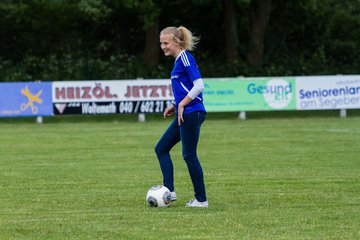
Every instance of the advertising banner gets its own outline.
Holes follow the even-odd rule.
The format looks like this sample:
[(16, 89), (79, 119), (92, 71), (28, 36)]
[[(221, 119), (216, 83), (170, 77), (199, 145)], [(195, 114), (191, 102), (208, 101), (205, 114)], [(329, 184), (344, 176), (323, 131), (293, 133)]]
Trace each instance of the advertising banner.
[(111, 81), (75, 81), (53, 82), (53, 101), (55, 114), (82, 114), (86, 115), (107, 114), (119, 114), (142, 113), (162, 113), (165, 109), (167, 105), (171, 104), (173, 97), (170, 80), (115, 80)]
[[(170, 79), (155, 80), (126, 80), (80, 81), (34, 82), (0, 83), (0, 117), (35, 116), (46, 116), (66, 114), (81, 114), (85, 115), (108, 114), (153, 113), (162, 113), (168, 105), (173, 102), (173, 96)], [(279, 77), (247, 78), (222, 78), (204, 79), (205, 88), (203, 92), (205, 109), (209, 112), (267, 111), (278, 110), (314, 110), (337, 109), (360, 109), (360, 75), (334, 76)]]
[(252, 111), (275, 110), (295, 110), (296, 106), (295, 87), (295, 79), (292, 77), (278, 77), (274, 78), (241, 78), (205, 79), (205, 88), (203, 92), (204, 98), (204, 103), (207, 111), (212, 112)]
[(360, 109), (360, 76), (352, 76), (330, 76), (298, 77), (296, 78), (297, 98), (297, 110), (310, 110), (333, 109)]
[(53, 115), (52, 96), (52, 87), (50, 82), (26, 82), (22, 83), (0, 83), (0, 117), (7, 117), (30, 116), (49, 116)]

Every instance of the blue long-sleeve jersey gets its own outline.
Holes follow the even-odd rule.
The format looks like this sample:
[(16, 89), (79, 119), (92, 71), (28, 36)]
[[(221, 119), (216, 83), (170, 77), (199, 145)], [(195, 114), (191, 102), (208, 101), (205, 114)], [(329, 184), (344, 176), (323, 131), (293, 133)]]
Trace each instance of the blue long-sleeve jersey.
[[(175, 100), (176, 108), (180, 102), (185, 98), (194, 85), (193, 82), (194, 80), (202, 78), (198, 67), (196, 61), (192, 55), (187, 51), (182, 51), (178, 56), (175, 61), (174, 67), (171, 73), (171, 80), (172, 88)], [(184, 113), (185, 114), (196, 111), (201, 111), (206, 112), (205, 108), (203, 104), (203, 97), (201, 93), (187, 105), (185, 106)]]

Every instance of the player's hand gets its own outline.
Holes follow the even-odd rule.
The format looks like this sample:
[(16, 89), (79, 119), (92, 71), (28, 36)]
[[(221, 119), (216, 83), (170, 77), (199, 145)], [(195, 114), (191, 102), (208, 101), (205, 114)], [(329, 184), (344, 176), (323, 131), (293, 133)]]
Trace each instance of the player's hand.
[(165, 109), (163, 114), (164, 118), (168, 117), (174, 114), (175, 110), (174, 104), (173, 106), (172, 104)]
[(183, 121), (184, 123), (183, 115), (184, 109), (184, 105), (183, 105), (180, 103), (178, 107), (178, 125), (180, 126)]
[(178, 125), (180, 126), (184, 121), (183, 115), (184, 111), (186, 105), (190, 103), (193, 100), (188, 96), (186, 96), (178, 105)]

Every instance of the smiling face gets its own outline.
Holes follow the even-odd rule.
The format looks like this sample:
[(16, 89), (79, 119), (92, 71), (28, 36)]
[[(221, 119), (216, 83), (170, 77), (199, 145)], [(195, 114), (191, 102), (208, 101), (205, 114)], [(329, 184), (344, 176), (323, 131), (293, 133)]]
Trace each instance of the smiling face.
[(175, 41), (174, 42), (173, 35), (171, 34), (160, 34), (160, 46), (163, 51), (165, 56), (173, 56), (175, 59), (178, 55), (182, 50), (182, 49), (179, 44)]

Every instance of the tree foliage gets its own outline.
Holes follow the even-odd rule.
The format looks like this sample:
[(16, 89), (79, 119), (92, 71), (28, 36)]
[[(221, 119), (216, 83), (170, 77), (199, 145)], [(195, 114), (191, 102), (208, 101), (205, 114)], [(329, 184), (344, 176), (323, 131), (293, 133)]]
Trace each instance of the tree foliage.
[[(266, 24), (256, 24), (265, 13), (259, 7), (255, 15), (253, 7), (269, 2), (268, 0), (189, 0), (166, 1), (160, 0), (1, 0), (0, 8), (0, 81), (66, 80), (71, 79), (122, 79), (142, 77), (147, 78), (167, 78), (173, 62), (164, 57), (159, 49), (158, 40), (159, 31), (166, 26), (186, 26), (202, 39), (194, 53), (204, 77), (260, 76), (338, 74), (358, 74), (360, 70), (360, 0), (325, 0), (271, 1), (271, 7)], [(258, 39), (253, 39), (260, 30), (262, 31)], [(249, 58), (253, 54), (257, 54), (255, 58)], [(229, 2), (231, 7), (229, 16)]]

